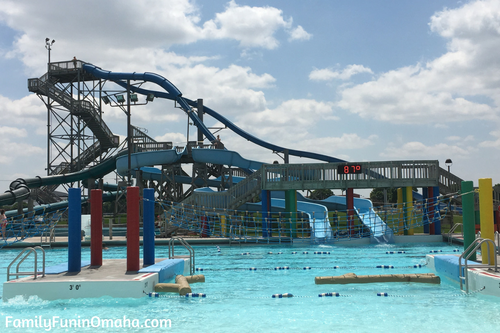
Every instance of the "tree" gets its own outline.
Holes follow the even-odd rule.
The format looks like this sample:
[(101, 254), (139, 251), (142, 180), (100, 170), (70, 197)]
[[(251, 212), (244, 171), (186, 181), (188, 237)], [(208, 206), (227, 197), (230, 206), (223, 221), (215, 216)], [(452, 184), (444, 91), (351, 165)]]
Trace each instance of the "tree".
[(309, 197), (309, 199), (316, 200), (323, 200), (335, 194), (329, 189), (319, 189), (317, 190), (312, 191)]
[[(370, 196), (370, 200), (375, 203), (382, 204), (384, 203), (384, 188), (375, 188), (371, 191)], [(397, 189), (395, 188), (388, 188), (387, 191), (387, 202), (390, 203), (397, 203)]]

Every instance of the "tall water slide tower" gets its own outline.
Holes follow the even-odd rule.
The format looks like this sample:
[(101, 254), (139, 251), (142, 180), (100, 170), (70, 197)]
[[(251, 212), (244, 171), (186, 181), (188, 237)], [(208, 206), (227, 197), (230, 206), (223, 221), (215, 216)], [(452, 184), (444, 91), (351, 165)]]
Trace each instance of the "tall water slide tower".
[[(47, 176), (77, 172), (99, 164), (104, 160), (117, 154), (127, 152), (129, 138), (120, 143), (118, 135), (113, 134), (102, 118), (104, 105), (120, 108), (127, 116), (131, 105), (144, 105), (154, 99), (147, 95), (144, 103), (139, 101), (137, 95), (111, 81), (98, 78), (81, 68), (85, 62), (78, 60), (48, 63), (48, 72), (39, 78), (28, 79), (29, 91), (37, 94), (47, 108)], [(195, 188), (207, 186), (207, 182), (210, 177), (222, 177), (222, 186), (227, 186), (228, 175), (236, 174), (245, 175), (241, 170), (236, 171), (222, 166), (208, 163), (195, 163), (189, 153), (193, 147), (203, 147), (203, 135), (199, 132), (197, 141), (187, 142), (188, 155), (182, 157), (179, 163), (162, 166), (161, 178), (157, 179), (142, 179), (138, 173), (138, 185), (155, 189), (156, 197), (160, 199), (178, 202), (190, 195)], [(174, 148), (171, 142), (158, 142), (146, 134), (147, 130), (130, 125), (129, 129), (131, 152), (157, 151)], [(56, 190), (60, 185), (53, 185), (34, 190), (34, 199), (41, 204), (53, 203), (61, 200)], [(187, 174), (181, 167), (182, 163), (192, 163), (191, 175)], [(202, 100), (198, 100), (198, 114), (202, 120), (203, 111)], [(63, 184), (64, 188), (79, 186), (83, 187), (83, 182)], [(117, 176), (118, 184), (126, 184), (126, 178)], [(140, 87), (144, 82), (134, 80), (133, 85)]]

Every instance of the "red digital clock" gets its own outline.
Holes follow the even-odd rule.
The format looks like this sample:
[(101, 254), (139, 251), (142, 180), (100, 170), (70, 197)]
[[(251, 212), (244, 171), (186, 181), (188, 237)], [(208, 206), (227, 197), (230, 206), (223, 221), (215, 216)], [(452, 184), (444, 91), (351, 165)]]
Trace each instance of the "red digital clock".
[(337, 169), (337, 173), (340, 174), (358, 174), (362, 173), (362, 166), (359, 164), (347, 164), (345, 165), (338, 165)]

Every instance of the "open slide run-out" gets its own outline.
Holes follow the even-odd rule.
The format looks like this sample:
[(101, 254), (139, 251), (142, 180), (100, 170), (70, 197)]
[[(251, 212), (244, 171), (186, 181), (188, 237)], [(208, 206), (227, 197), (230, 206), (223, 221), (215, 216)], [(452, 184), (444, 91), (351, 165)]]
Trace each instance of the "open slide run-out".
[[(372, 202), (368, 199), (354, 198), (354, 209), (361, 222), (370, 229), (371, 239), (372, 243), (394, 243), (394, 237), (393, 232), (374, 210)], [(336, 209), (347, 209), (346, 201), (346, 197), (342, 196), (331, 196), (327, 198), (328, 199), (313, 201), (328, 207), (333, 204)]]
[[(333, 237), (332, 229), (329, 221), (328, 214), (328, 210), (325, 206), (318, 204), (307, 202), (301, 201), (297, 201), (297, 210), (303, 212), (308, 215), (311, 229), (311, 233), (315, 241), (322, 242), (332, 239)], [(274, 207), (285, 208), (285, 200), (277, 198), (271, 198), (271, 206)]]

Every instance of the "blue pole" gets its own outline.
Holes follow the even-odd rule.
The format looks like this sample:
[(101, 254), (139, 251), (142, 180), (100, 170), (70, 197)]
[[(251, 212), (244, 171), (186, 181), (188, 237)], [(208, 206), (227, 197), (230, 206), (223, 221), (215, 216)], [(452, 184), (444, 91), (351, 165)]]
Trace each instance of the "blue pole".
[(155, 264), (155, 242), (154, 209), (155, 202), (154, 195), (154, 189), (150, 188), (145, 188), (143, 191), (143, 266), (147, 266)]
[(427, 187), (425, 187), (422, 189), (423, 195), (423, 203), (422, 201), (423, 209), (423, 229), (424, 233), (430, 233), (430, 229), (429, 224), (430, 223), (428, 215), (428, 207), (427, 207), (429, 204), (429, 192)]
[(80, 188), (69, 188), (68, 193), (68, 272), (77, 273), (81, 271), (81, 192)]
[[(434, 223), (435, 225), (435, 234), (437, 235), (441, 235), (441, 221), (440, 219), (436, 219)], [(439, 195), (439, 186), (435, 186), (437, 187), (433, 187), (433, 202), (435, 203), (437, 202), (437, 198)], [(439, 204), (435, 209), (438, 211), (440, 210)]]

